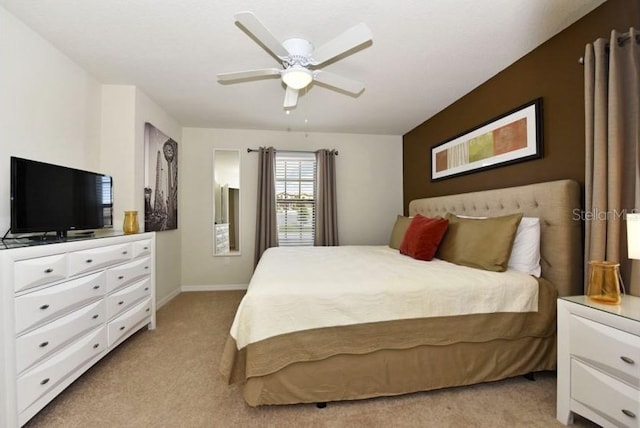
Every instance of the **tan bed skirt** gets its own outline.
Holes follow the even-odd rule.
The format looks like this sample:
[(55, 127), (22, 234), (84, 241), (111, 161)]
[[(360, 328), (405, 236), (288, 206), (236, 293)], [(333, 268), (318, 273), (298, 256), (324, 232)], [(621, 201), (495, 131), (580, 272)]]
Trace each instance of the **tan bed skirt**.
[(496, 380), (537, 371), (556, 369), (556, 289), (547, 281), (539, 278), (538, 312), (478, 314), (461, 316), (402, 320), (316, 329), (282, 335), (251, 344), (238, 352), (234, 338), (229, 335), (219, 369), (229, 382), (245, 382), (244, 395), (249, 406), (349, 400), (393, 395)]
[(270, 375), (248, 378), (244, 388), (244, 399), (251, 406), (281, 404), (312, 403), (360, 399), (409, 393), (497, 380), (543, 370), (552, 370), (556, 368), (556, 334), (546, 338), (527, 337), (515, 340), (499, 340), (482, 343), (460, 343), (444, 346), (424, 346), (403, 350), (381, 350), (364, 355), (336, 355), (320, 361), (294, 363)]

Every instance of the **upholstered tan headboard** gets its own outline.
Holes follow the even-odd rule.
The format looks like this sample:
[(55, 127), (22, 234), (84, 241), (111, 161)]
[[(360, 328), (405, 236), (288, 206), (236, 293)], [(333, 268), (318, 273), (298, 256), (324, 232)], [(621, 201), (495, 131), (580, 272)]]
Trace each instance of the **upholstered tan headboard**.
[(497, 216), (515, 213), (522, 213), (526, 216), (540, 218), (541, 226), (541, 260), (542, 276), (556, 285), (559, 295), (575, 295), (583, 293), (581, 222), (579, 218), (579, 211), (581, 207), (580, 189), (578, 183), (572, 180), (555, 181), (522, 186), (414, 200), (409, 203), (409, 215), (421, 214), (428, 217), (443, 216), (448, 212), (461, 215), (478, 216)]

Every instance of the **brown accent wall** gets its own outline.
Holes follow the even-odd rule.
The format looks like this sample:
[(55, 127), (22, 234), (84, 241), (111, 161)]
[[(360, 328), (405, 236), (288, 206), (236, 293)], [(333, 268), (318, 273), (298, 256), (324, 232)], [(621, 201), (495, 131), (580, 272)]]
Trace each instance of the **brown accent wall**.
[[(471, 92), (408, 133), (403, 138), (403, 181), (405, 214), (412, 199), (512, 186), (566, 178), (576, 179), (583, 187), (585, 174), (583, 66), (577, 61), (583, 55), (586, 44), (600, 37), (608, 38), (613, 28), (624, 33), (632, 26), (640, 29), (640, 8), (638, 0), (609, 0), (602, 5)], [(430, 181), (431, 160), (430, 148), (538, 97), (543, 97), (543, 124), (544, 158), (496, 168), (434, 182)]]

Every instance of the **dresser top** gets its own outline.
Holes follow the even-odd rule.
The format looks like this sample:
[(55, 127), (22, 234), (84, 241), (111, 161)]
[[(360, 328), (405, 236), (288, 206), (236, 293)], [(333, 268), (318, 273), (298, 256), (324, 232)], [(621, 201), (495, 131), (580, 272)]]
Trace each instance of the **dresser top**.
[(611, 305), (598, 303), (589, 299), (587, 296), (581, 295), (579, 296), (574, 296), (560, 297), (560, 299), (578, 304), (598, 310), (616, 315), (640, 322), (640, 297), (626, 295), (622, 297), (622, 302), (618, 305)]
[(67, 238), (60, 239), (53, 235), (39, 234), (23, 235), (20, 237), (14, 237), (2, 239), (0, 243), (0, 250), (18, 248), (23, 248), (43, 245), (54, 244), (69, 242), (73, 242), (103, 238), (122, 236), (125, 234), (121, 231), (109, 229), (95, 231), (71, 233)]

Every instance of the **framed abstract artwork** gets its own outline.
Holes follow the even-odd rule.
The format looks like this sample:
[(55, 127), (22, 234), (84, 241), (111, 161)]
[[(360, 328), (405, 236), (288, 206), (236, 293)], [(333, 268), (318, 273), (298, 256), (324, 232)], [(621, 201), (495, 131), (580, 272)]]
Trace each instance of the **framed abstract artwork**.
[(431, 150), (431, 182), (482, 170), (542, 157), (543, 144), (542, 139), (542, 98), (538, 98), (502, 115), (435, 146)]

